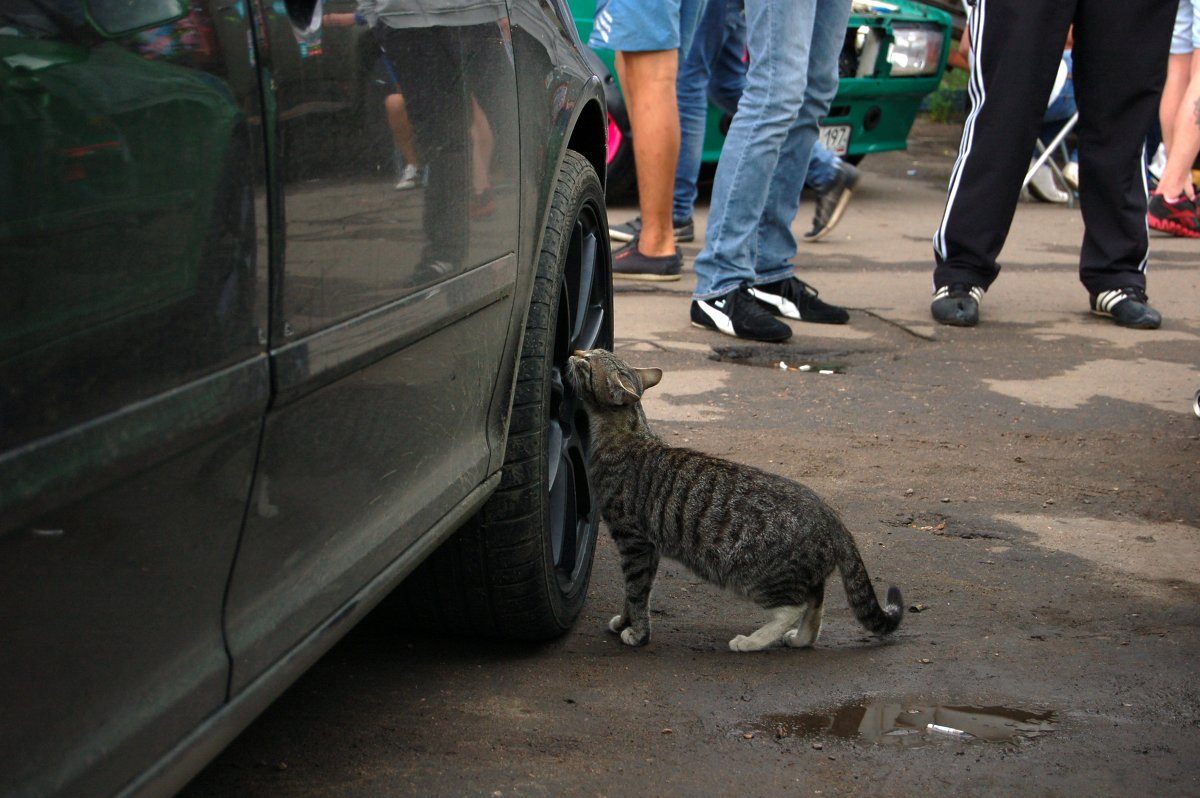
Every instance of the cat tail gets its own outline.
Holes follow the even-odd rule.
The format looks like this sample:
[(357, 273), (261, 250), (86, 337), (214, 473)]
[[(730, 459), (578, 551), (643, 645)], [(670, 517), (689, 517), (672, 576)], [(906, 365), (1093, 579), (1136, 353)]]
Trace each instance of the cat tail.
[(839, 567), (848, 602), (860, 623), (870, 632), (877, 635), (886, 635), (896, 630), (900, 625), (903, 615), (903, 600), (899, 588), (895, 586), (889, 587), (885, 605), (881, 607), (878, 601), (867, 570), (857, 550), (852, 546), (843, 553)]

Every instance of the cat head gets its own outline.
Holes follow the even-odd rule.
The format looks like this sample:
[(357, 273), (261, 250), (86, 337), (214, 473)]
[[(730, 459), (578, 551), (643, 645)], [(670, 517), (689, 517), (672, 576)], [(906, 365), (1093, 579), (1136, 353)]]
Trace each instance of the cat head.
[(602, 349), (594, 349), (586, 351), (577, 351), (568, 361), (568, 379), (586, 402), (604, 407), (630, 406), (639, 402), (644, 391), (658, 384), (662, 377), (662, 370), (655, 368), (633, 368), (610, 352)]

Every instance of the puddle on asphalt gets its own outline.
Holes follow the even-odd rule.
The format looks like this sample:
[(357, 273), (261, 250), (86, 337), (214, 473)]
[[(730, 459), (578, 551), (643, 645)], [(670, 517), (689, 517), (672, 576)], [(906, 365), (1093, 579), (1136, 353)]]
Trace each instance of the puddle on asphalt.
[(797, 714), (772, 714), (738, 728), (740, 734), (769, 735), (775, 737), (836, 738), (871, 744), (907, 747), (925, 745), (942, 741), (1013, 743), (1031, 740), (1052, 732), (1057, 728), (1057, 717), (1054, 711), (993, 706), (908, 704), (904, 703), (871, 702), (855, 704), (821, 712)]

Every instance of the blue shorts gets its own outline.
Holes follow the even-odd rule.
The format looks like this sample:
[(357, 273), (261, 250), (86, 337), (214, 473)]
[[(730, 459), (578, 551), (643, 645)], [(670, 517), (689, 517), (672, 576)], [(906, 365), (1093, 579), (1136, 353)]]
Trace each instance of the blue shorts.
[(1169, 52), (1174, 55), (1189, 54), (1196, 50), (1200, 50), (1200, 0), (1180, 0), (1171, 44)]
[(680, 49), (689, 47), (705, 0), (597, 0), (593, 29), (588, 42), (590, 47), (629, 52), (638, 52)]

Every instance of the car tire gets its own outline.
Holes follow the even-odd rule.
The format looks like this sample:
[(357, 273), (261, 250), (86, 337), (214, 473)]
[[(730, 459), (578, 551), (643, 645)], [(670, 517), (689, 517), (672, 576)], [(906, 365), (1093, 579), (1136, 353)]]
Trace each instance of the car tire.
[(584, 409), (563, 376), (568, 357), (576, 350), (612, 346), (611, 256), (602, 183), (589, 161), (574, 151), (567, 151), (559, 174), (544, 235), (519, 363), (501, 484), (484, 508), (407, 578), (401, 587), (407, 625), (438, 633), (477, 634), (529, 640), (553, 639), (571, 629), (586, 598), (600, 517), (587, 468), (588, 432)]

